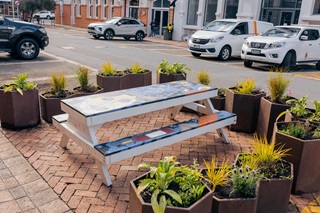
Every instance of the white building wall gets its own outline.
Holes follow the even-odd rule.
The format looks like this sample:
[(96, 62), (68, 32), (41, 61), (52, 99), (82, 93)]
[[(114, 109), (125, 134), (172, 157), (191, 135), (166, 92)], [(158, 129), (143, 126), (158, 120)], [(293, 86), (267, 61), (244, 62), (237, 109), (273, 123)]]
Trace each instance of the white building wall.
[(320, 15), (313, 15), (314, 6), (315, 4), (315, 0), (303, 0), (303, 3), (301, 7), (300, 15), (299, 20), (299, 24), (305, 24), (320, 25)]

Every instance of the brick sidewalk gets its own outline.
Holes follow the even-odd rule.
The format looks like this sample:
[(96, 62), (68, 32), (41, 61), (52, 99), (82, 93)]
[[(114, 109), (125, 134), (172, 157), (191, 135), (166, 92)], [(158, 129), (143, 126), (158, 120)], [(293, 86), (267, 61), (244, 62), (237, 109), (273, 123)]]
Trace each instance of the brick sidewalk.
[[(167, 155), (176, 155), (179, 161), (185, 164), (191, 164), (196, 157), (201, 165), (203, 165), (203, 159), (209, 160), (214, 153), (220, 161), (225, 158), (232, 162), (237, 154), (244, 151), (249, 151), (253, 141), (252, 135), (227, 131), (232, 144), (225, 144), (220, 141), (215, 131), (169, 146), (134, 157), (111, 165), (108, 169), (114, 185), (110, 188), (102, 184), (92, 157), (75, 143), (69, 143), (67, 151), (59, 147), (59, 142), (62, 134), (53, 126), (43, 122), (38, 127), (26, 130), (16, 131), (10, 131), (0, 128), (0, 156), (1, 160), (0, 175), (2, 182), (0, 182), (0, 212), (4, 212), (3, 208), (10, 206), (10, 212), (28, 212), (20, 202), (25, 201), (30, 204), (30, 212), (64, 212), (69, 210), (65, 204), (72, 210), (76, 212), (128, 212), (129, 190), (129, 181), (145, 172), (137, 170), (137, 165), (142, 162), (155, 163)], [(105, 124), (98, 132), (97, 136), (100, 142), (112, 140), (168, 125), (175, 122), (167, 118), (169, 111), (163, 110)], [(301, 213), (319, 212), (319, 198), (315, 200), (320, 193), (292, 196), (288, 208), (290, 213), (303, 212)], [(181, 121), (196, 116), (190, 113), (179, 113), (177, 120)], [(60, 209), (51, 208), (52, 203), (59, 203)], [(29, 172), (34, 177), (27, 181)], [(49, 192), (50, 196), (44, 196), (44, 192)], [(38, 196), (35, 196), (33, 190), (37, 190)], [(17, 184), (10, 185), (12, 181)], [(16, 191), (22, 192), (17, 195)], [(28, 189), (28, 185), (33, 187)], [(54, 199), (54, 201), (47, 200)]]

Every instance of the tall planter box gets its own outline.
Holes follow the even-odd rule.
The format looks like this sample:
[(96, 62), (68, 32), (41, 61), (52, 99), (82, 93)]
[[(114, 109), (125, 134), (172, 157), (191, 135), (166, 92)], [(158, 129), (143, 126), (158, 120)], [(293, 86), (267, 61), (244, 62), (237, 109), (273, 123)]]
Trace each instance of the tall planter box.
[(104, 92), (109, 92), (123, 89), (126, 82), (127, 75), (117, 76), (103, 76), (99, 74), (97, 74), (97, 84), (102, 88)]
[[(198, 212), (205, 213), (209, 213), (211, 212), (212, 202), (212, 192), (207, 186), (204, 191), (204, 195), (203, 197), (188, 208), (177, 207), (167, 206), (165, 213), (200, 213)], [(149, 173), (147, 173), (131, 181), (130, 182), (129, 203), (129, 207), (130, 213), (153, 213), (151, 203), (145, 203), (141, 196), (136, 194), (137, 186), (137, 185), (141, 179), (144, 179), (147, 175)]]
[(144, 73), (139, 73), (133, 74), (131, 73), (127, 74), (127, 78), (125, 78), (125, 83), (123, 84), (121, 89), (128, 89), (138, 87), (147, 86), (152, 84), (152, 73), (153, 72), (149, 71)]
[(225, 110), (229, 112), (235, 113), (237, 116), (237, 123), (233, 125), (231, 125), (230, 129), (234, 131), (238, 131), (246, 133), (254, 133), (256, 130), (257, 124), (260, 105), (260, 100), (264, 95), (265, 97), (265, 93), (255, 94), (240, 94), (233, 91), (234, 88), (227, 88), (226, 91), (226, 97)]
[(275, 140), (278, 145), (284, 145), (283, 149), (289, 149), (288, 154), (284, 159), (292, 163), (294, 168), (294, 177), (292, 191), (295, 194), (318, 192), (320, 189), (320, 154), (320, 139), (306, 140), (302, 140), (280, 132), (281, 126), (289, 123), (283, 122), (279, 122), (275, 124)]
[[(290, 106), (289, 105), (274, 103), (270, 102), (269, 100), (264, 97), (261, 98), (261, 99), (257, 125), (257, 133), (259, 137), (264, 137), (266, 136), (268, 141), (270, 141), (272, 137), (273, 134), (274, 124), (279, 114), (286, 110), (290, 108)], [(282, 117), (277, 121), (282, 121), (285, 119)]]
[(225, 97), (221, 97), (217, 96), (216, 97), (210, 98), (211, 102), (216, 110), (225, 110), (225, 102), (226, 98)]
[(186, 80), (187, 75), (185, 72), (184, 76), (182, 73), (174, 74), (169, 74), (159, 73), (158, 76), (157, 83), (165, 83), (175, 81)]
[(253, 198), (241, 199), (242, 198), (227, 199), (223, 199), (219, 198), (214, 195), (213, 194), (212, 201), (212, 213), (256, 213), (257, 205), (257, 197)]
[(61, 100), (65, 99), (63, 98), (48, 98), (44, 97), (44, 94), (39, 94), (40, 98), (41, 114), (42, 119), (49, 123), (52, 123), (52, 116), (61, 114), (65, 113), (61, 110)]
[(0, 113), (1, 127), (13, 130), (16, 130), (33, 127), (37, 126), (40, 122), (39, 98), (38, 97), (38, 89), (32, 89), (34, 90), (23, 91), (23, 96), (16, 91), (9, 91), (4, 94), (4, 90), (0, 90)]

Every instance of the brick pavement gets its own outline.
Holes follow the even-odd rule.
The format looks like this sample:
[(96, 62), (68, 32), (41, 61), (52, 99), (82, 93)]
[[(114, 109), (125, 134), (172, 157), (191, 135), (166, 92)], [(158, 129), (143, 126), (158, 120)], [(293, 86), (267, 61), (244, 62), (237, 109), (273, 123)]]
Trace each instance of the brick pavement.
[[(9, 207), (11, 212), (66, 212), (70, 210), (77, 212), (129, 212), (128, 206), (129, 196), (129, 181), (145, 172), (137, 170), (137, 165), (142, 162), (148, 162), (155, 163), (166, 155), (176, 155), (179, 161), (185, 164), (191, 164), (194, 158), (198, 159), (200, 164), (203, 165), (203, 159), (209, 160), (214, 153), (221, 162), (224, 158), (233, 162), (237, 154), (244, 151), (249, 151), (253, 141), (252, 135), (227, 131), (232, 144), (225, 144), (219, 141), (217, 133), (212, 132), (169, 146), (112, 164), (108, 169), (113, 182), (113, 187), (107, 187), (102, 183), (93, 159), (90, 155), (75, 143), (69, 142), (68, 149), (65, 150), (59, 147), (59, 142), (62, 135), (54, 126), (42, 122), (38, 127), (19, 131), (11, 131), (0, 128), (0, 181), (0, 212), (4, 212)], [(106, 124), (96, 133), (100, 142), (116, 139), (174, 123), (175, 122), (167, 118), (168, 110), (162, 110), (129, 118)], [(290, 213), (304, 213), (319, 212), (320, 193), (314, 193), (297, 196), (292, 196), (288, 208)], [(179, 113), (177, 120), (181, 121), (196, 116), (191, 113)]]

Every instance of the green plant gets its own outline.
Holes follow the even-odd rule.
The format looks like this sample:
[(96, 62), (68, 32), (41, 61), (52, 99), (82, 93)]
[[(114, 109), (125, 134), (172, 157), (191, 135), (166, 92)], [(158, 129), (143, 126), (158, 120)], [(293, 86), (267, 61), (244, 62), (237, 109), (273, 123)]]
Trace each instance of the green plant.
[(218, 88), (218, 96), (221, 97), (226, 97), (226, 88)]
[(284, 129), (280, 130), (280, 132), (297, 138), (304, 139), (307, 134), (307, 129), (303, 123), (289, 123)]
[(102, 66), (102, 70), (101, 75), (106, 76), (111, 76), (115, 75), (116, 71), (116, 70), (111, 62), (106, 62), (108, 63), (103, 63)]
[(315, 107), (315, 112), (311, 114), (310, 118), (309, 116), (310, 121), (315, 121), (320, 122), (320, 100), (316, 100), (318, 101), (311, 101), (312, 103)]
[(267, 85), (270, 92), (270, 96), (271, 102), (280, 103), (283, 98), (284, 94), (288, 87), (291, 81), (291, 80), (284, 76), (283, 73), (285, 71), (281, 70), (284, 68), (273, 68), (272, 72), (277, 72), (275, 73), (270, 73), (270, 76), (268, 80), (267, 81)]
[(310, 114), (310, 112), (307, 108), (307, 102), (306, 104), (307, 98), (307, 96), (303, 96), (302, 98), (298, 99), (292, 99), (287, 101), (287, 104), (291, 104), (292, 105), (289, 110), (294, 116), (302, 118), (305, 117)]
[(189, 68), (187, 68), (185, 64), (177, 62), (171, 65), (169, 64), (167, 60), (163, 59), (162, 60), (162, 61), (157, 68), (158, 73), (161, 73), (169, 75), (170, 74), (176, 74), (180, 73), (184, 75), (185, 77), (186, 71), (193, 71)]
[(66, 79), (64, 74), (62, 72), (61, 74), (53, 75), (51, 77), (51, 88), (50, 93), (54, 95), (56, 97), (67, 97), (68, 94), (66, 90), (65, 91), (66, 83)]
[[(190, 205), (195, 202), (201, 197), (205, 187), (201, 180), (201, 176), (198, 170), (198, 165), (195, 160), (192, 168), (186, 166), (182, 166), (178, 161), (177, 163), (175, 155), (174, 156), (166, 157), (158, 162), (157, 168), (149, 164), (143, 163), (139, 165), (139, 168), (144, 168), (149, 169), (150, 172), (147, 178), (144, 179), (139, 182), (137, 190), (137, 194), (144, 194), (151, 195), (151, 204), (154, 212), (164, 212), (167, 205), (171, 206), (181, 206), (185, 207)], [(175, 186), (175, 190), (170, 189), (171, 186)]]
[(89, 69), (85, 66), (78, 66), (77, 71), (76, 69), (77, 79), (79, 83), (82, 88), (86, 88), (88, 86), (89, 80)]
[(198, 83), (206, 85), (209, 85), (211, 82), (211, 78), (207, 70), (202, 70), (198, 72), (197, 71), (196, 75)]
[(314, 131), (313, 136), (313, 138), (316, 139), (320, 139), (320, 128), (319, 127)]
[(27, 79), (28, 76), (27, 73), (23, 73), (25, 74), (18, 74), (17, 78), (15, 75), (13, 78), (14, 79), (11, 83), (2, 85), (1, 88), (2, 89), (4, 89), (4, 92), (12, 91), (16, 91), (23, 95), (23, 91), (31, 90), (37, 87), (33, 82), (28, 82)]
[(133, 74), (142, 73), (146, 71), (146, 69), (145, 69), (137, 63), (134, 63), (133, 66), (132, 66), (126, 69), (129, 70), (131, 70), (129, 71)]
[(255, 93), (255, 91), (257, 88), (255, 80), (252, 78), (248, 78), (244, 80), (239, 82), (237, 86), (236, 87), (236, 91), (240, 93), (241, 94), (250, 94)]
[(252, 170), (258, 170), (259, 165), (258, 164), (258, 160), (254, 157), (252, 153), (245, 153), (247, 154), (243, 154), (239, 156), (237, 163), (237, 167), (242, 168), (242, 170), (247, 170), (245, 169), (250, 168)]
[(220, 166), (221, 167), (218, 167), (218, 163), (213, 155), (210, 163), (204, 160), (204, 163), (206, 167), (206, 177), (209, 181), (212, 186), (212, 191), (214, 192), (217, 186), (222, 186), (222, 187), (228, 184), (229, 182), (229, 178), (231, 171), (231, 166), (224, 160)]

